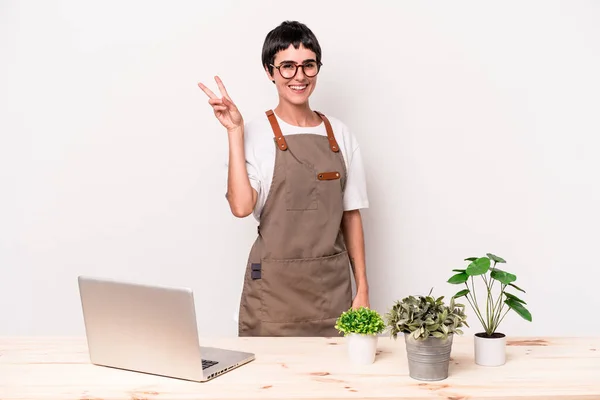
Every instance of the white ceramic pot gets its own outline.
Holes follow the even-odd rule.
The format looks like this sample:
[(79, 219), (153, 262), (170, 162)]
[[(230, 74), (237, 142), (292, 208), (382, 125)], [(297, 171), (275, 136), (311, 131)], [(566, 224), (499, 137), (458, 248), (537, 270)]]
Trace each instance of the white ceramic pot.
[(506, 358), (506, 336), (501, 333), (494, 333), (492, 337), (487, 337), (485, 333), (476, 333), (474, 339), (474, 346), (475, 360), (476, 364), (484, 366), (500, 366), (505, 364)]
[(368, 335), (352, 333), (346, 336), (348, 354), (351, 361), (355, 364), (373, 364), (376, 354), (378, 337), (375, 335)]

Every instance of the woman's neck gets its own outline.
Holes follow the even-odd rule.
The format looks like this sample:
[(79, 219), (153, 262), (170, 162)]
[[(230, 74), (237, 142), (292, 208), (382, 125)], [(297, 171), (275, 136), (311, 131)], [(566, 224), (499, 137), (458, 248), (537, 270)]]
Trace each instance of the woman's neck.
[(308, 102), (301, 105), (296, 105), (280, 102), (274, 111), (280, 119), (291, 125), (302, 127), (311, 127), (318, 126), (322, 121), (318, 115), (310, 109)]

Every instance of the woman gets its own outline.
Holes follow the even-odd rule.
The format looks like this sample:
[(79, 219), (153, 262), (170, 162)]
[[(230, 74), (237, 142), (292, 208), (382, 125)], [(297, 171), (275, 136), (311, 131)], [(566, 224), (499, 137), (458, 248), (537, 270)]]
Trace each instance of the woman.
[[(232, 213), (239, 218), (253, 214), (259, 222), (258, 236), (249, 255), (239, 311), (239, 336), (337, 336), (334, 324), (339, 314), (351, 307), (370, 306), (365, 260), (363, 230), (360, 209), (368, 207), (365, 178), (358, 144), (342, 122), (310, 109), (309, 98), (316, 86), (321, 65), (321, 49), (315, 35), (303, 23), (286, 21), (268, 33), (263, 46), (262, 63), (268, 77), (275, 85), (279, 96), (279, 104), (260, 118), (246, 124), (220, 79), (215, 78), (222, 97), (217, 96), (203, 84), (198, 85), (208, 96), (215, 115), (228, 132), (229, 144), (228, 187), (227, 197)], [(356, 296), (352, 300), (350, 264), (353, 271), (357, 289)]]

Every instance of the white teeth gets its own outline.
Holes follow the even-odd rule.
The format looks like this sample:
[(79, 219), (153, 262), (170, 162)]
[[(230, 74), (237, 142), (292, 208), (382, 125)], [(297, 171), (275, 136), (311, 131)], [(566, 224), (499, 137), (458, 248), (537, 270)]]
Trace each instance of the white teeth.
[(290, 86), (290, 88), (292, 88), (294, 90), (302, 90), (306, 88), (307, 86), (308, 85), (304, 85), (302, 86)]

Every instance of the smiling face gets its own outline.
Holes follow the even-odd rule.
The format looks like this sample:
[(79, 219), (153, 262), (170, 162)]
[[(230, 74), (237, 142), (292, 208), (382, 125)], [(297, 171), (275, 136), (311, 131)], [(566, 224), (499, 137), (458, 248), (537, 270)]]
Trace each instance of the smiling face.
[(281, 66), (279, 71), (274, 67), (272, 75), (267, 67), (266, 70), (269, 79), (274, 80), (278, 91), (280, 102), (285, 102), (296, 106), (306, 104), (316, 85), (317, 81), (317, 76), (311, 77), (306, 76), (303, 68), (298, 68), (294, 77), (290, 79), (284, 78), (281, 73), (285, 75), (291, 71), (290, 76), (295, 68), (289, 64), (304, 65), (309, 74), (316, 68), (317, 58), (316, 53), (301, 45), (297, 49), (291, 44), (287, 49), (277, 52), (275, 56), (273, 64), (277, 67)]

